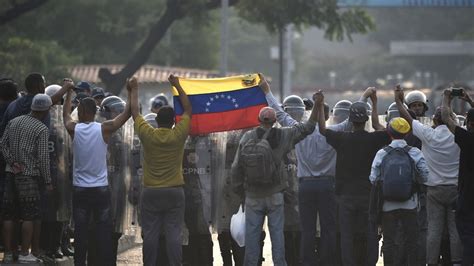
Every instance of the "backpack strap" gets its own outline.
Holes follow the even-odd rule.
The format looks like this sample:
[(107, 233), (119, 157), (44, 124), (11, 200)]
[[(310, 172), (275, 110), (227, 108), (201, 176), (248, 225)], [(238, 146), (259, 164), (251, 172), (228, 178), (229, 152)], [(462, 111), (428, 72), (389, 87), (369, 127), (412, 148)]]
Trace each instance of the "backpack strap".
[(388, 145), (383, 148), (383, 149), (387, 154), (394, 149), (394, 148)]
[(269, 136), (272, 129), (271, 127), (270, 129), (266, 131), (264, 135), (263, 134), (262, 139), (267, 139)]
[(413, 148), (411, 146), (407, 145), (404, 147), (403, 146), (403, 150), (407, 153), (409, 153), (409, 151)]

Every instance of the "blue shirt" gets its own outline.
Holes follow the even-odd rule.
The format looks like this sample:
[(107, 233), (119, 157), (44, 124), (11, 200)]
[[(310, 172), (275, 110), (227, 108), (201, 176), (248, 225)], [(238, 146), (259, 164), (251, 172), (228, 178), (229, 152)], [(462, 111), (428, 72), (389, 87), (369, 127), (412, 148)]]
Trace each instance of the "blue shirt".
[[(412, 147), (409, 152), (410, 157), (414, 160), (417, 180), (419, 184), (425, 183), (428, 179), (429, 170), (425, 160), (421, 151), (417, 147)], [(413, 193), (415, 194), (408, 200), (403, 202), (385, 201), (384, 200), (383, 211), (386, 212), (398, 209), (413, 209), (417, 208), (418, 204), (418, 198), (417, 193)], [(372, 164), (371, 173), (369, 179), (373, 183), (381, 177), (381, 172), (380, 167), (383, 159), (387, 153), (384, 149), (380, 149), (377, 153)], [(391, 144), (388, 145), (393, 148), (402, 148), (408, 145), (405, 140), (392, 140)]]
[[(335, 177), (336, 156), (336, 152), (326, 141), (326, 137), (321, 134), (318, 127), (316, 125), (314, 132), (302, 140), (297, 144), (295, 146), (297, 161), (297, 177), (328, 176)], [(271, 92), (266, 95), (266, 99), (270, 107), (271, 107), (276, 111), (277, 119), (281, 126), (286, 127), (290, 127), (299, 123), (283, 110), (283, 109), (272, 94)], [(346, 128), (347, 121), (346, 121), (336, 125), (326, 127), (335, 131), (342, 131)]]
[[(2, 120), (0, 126), (0, 136), (2, 136), (5, 129), (9, 121), (19, 116), (29, 114), (31, 111), (31, 106), (34, 95), (29, 94), (18, 98), (9, 104), (5, 112)], [(49, 129), (50, 121), (50, 115), (48, 114), (46, 118), (42, 121)]]

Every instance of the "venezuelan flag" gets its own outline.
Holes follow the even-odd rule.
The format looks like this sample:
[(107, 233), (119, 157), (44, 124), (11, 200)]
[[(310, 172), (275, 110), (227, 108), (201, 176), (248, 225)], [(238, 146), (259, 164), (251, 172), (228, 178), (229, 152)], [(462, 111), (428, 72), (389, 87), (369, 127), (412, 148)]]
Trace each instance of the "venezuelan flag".
[[(265, 95), (258, 86), (259, 78), (257, 74), (210, 79), (192, 79), (178, 78), (183, 89), (187, 94), (192, 105), (192, 110), (193, 114), (192, 118), (190, 135), (196, 135), (240, 129), (257, 126), (259, 124), (258, 115), (261, 108), (267, 106)], [(183, 108), (179, 99), (177, 90), (172, 87), (174, 105), (176, 116), (176, 121), (179, 122), (183, 113)]]

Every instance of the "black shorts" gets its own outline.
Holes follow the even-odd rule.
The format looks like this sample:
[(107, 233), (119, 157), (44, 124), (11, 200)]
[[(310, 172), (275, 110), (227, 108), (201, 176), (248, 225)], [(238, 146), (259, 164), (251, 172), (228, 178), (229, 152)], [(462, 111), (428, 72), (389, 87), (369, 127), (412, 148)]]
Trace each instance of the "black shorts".
[(20, 175), (15, 175), (11, 173), (6, 173), (5, 178), (5, 189), (3, 197), (3, 206), (2, 215), (4, 220), (12, 220), (19, 219), (29, 221), (40, 219), (40, 193), (38, 183), (40, 179), (39, 177), (35, 177)]

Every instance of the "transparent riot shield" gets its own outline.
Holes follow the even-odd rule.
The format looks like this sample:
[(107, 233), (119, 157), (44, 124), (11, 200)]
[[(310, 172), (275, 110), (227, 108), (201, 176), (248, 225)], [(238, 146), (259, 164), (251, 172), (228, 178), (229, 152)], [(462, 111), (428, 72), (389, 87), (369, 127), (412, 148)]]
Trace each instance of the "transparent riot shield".
[(185, 216), (185, 222), (190, 234), (200, 234), (209, 232), (209, 226), (211, 219), (210, 207), (211, 203), (211, 142), (209, 136), (190, 136), (186, 141), (183, 160), (183, 174), (185, 185), (184, 185), (186, 205)]
[(70, 220), (72, 212), (72, 193), (71, 189), (72, 187), (70, 167), (70, 156), (71, 140), (63, 124), (62, 113), (62, 105), (53, 105), (50, 110), (50, 118), (51, 116), (49, 131), (48, 147), (50, 158), (50, 167), (52, 182), (54, 189), (52, 193), (46, 196), (48, 201), (46, 210), (46, 220), (53, 221), (66, 222)]
[(379, 115), (379, 123), (385, 127), (386, 127), (389, 121), (389, 119), (391, 119), (395, 117), (390, 117), (384, 114), (385, 115)]
[(130, 234), (134, 234), (133, 221), (134, 219), (133, 206), (127, 198), (129, 196), (128, 191), (130, 190), (131, 178), (130, 166), (132, 161), (131, 156), (131, 148), (133, 141), (133, 123), (130, 119), (119, 129), (112, 134), (109, 140), (107, 154), (108, 178), (109, 186), (111, 197), (111, 213), (113, 225), (113, 229), (115, 233)]
[(418, 117), (417, 120), (420, 121), (423, 125), (430, 126), (430, 127), (433, 126), (433, 121), (432, 117)]
[(183, 160), (183, 169), (185, 201), (185, 223), (188, 233), (188, 245), (183, 246), (183, 264), (212, 265), (212, 238), (209, 230), (211, 222), (211, 185), (212, 181), (211, 162), (211, 154), (213, 150), (213, 142), (210, 135), (204, 136), (190, 136), (186, 141)]
[(297, 169), (297, 161), (295, 149), (293, 149), (283, 157), (283, 161), (285, 169), (285, 173), (287, 176), (288, 188), (284, 192), (284, 215), (285, 213), (284, 227), (285, 231), (299, 231), (299, 220), (298, 197), (298, 192)]
[(221, 143), (220, 150), (222, 158), (221, 163), (216, 164), (216, 173), (214, 176), (214, 207), (215, 212), (213, 224), (215, 229), (219, 234), (225, 231), (230, 232), (230, 222), (232, 215), (236, 213), (243, 199), (240, 199), (238, 195), (233, 192), (231, 180), (231, 167), (239, 145), (240, 139), (247, 130), (235, 130), (237, 131), (232, 131), (215, 134), (219, 138), (218, 143)]

